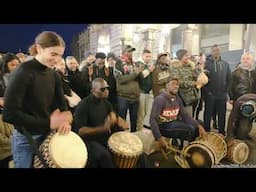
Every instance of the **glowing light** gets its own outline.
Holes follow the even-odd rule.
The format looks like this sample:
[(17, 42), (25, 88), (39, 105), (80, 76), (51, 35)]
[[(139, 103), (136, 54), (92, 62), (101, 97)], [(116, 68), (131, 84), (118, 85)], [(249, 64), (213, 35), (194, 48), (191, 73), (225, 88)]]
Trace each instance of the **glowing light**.
[(133, 41), (136, 43), (138, 43), (140, 41), (140, 37), (138, 33), (135, 33), (133, 37)]
[(168, 24), (163, 24), (162, 29), (163, 30), (161, 30), (164, 35), (167, 36), (170, 34), (170, 25)]

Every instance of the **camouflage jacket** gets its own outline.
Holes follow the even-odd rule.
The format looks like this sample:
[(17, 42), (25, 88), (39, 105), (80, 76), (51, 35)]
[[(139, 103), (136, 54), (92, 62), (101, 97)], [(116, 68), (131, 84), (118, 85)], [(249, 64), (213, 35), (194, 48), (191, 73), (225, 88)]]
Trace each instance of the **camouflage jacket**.
[(179, 92), (180, 96), (182, 99), (185, 105), (190, 105), (194, 102), (200, 98), (199, 90), (196, 88), (196, 84), (197, 76), (195, 70), (195, 66), (193, 62), (190, 62), (186, 64), (182, 64), (179, 60), (173, 60), (171, 64), (171, 76), (173, 76), (178, 77), (180, 81)]

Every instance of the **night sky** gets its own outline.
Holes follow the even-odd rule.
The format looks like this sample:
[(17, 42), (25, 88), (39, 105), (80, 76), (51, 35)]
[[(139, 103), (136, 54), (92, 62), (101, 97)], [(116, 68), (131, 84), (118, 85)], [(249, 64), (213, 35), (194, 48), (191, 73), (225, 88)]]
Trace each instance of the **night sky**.
[(71, 43), (74, 35), (80, 32), (84, 31), (85, 27), (86, 29), (86, 24), (0, 24), (0, 52), (11, 52), (15, 53), (20, 51), (27, 53), (28, 49), (28, 47), (34, 43), (34, 38), (35, 40), (36, 35), (43, 31), (47, 30), (48, 31), (53, 31), (57, 33), (62, 36), (66, 43), (65, 56), (71, 54)]

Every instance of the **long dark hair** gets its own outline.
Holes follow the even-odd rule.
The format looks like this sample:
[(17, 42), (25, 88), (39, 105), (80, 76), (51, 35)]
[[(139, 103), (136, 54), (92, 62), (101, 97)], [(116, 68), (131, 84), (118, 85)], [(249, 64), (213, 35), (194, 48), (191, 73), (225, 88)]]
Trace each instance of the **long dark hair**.
[(2, 77), (5, 73), (9, 73), (10, 72), (8, 68), (8, 62), (9, 62), (16, 59), (17, 60), (18, 60), (20, 64), (20, 60), (15, 54), (11, 53), (7, 53), (1, 58), (0, 65), (0, 76)]

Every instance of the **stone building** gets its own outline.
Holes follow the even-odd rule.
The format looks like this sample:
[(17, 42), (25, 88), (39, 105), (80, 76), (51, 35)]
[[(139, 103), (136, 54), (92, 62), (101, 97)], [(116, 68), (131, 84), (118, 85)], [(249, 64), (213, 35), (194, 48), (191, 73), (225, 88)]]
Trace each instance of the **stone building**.
[(199, 54), (199, 52), (203, 52), (209, 55), (212, 45), (216, 44), (220, 45), (223, 58), (230, 63), (232, 68), (239, 62), (241, 55), (244, 51), (246, 41), (252, 36), (252, 32), (249, 32), (249, 24), (92, 24), (79, 36), (80, 54), (82, 60), (82, 53), (87, 50), (89, 50), (94, 53), (99, 51), (107, 53), (112, 50), (117, 56), (121, 54), (122, 45), (129, 44), (135, 47), (136, 51), (134, 54), (135, 59), (141, 56), (142, 50), (146, 48), (152, 51), (154, 60), (158, 53), (165, 51), (170, 52), (173, 57), (176, 57), (175, 53), (178, 49), (183, 48), (187, 49), (191, 55)]

